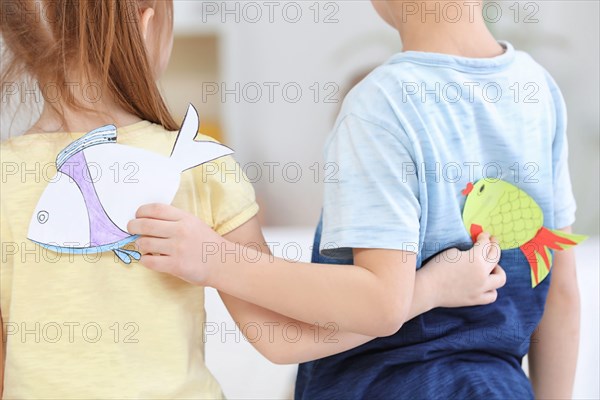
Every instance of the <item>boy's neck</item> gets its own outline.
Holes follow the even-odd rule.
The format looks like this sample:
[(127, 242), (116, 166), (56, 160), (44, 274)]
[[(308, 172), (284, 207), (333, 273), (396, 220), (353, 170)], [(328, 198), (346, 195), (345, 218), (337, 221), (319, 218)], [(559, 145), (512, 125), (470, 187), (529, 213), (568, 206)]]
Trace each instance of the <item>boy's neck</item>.
[(463, 31), (456, 29), (449, 29), (445, 26), (438, 25), (433, 29), (424, 30), (412, 27), (403, 26), (403, 29), (399, 29), (403, 45), (403, 51), (417, 51), (437, 53), (474, 58), (488, 58), (500, 55), (504, 52), (504, 48), (499, 44), (487, 29), (473, 32), (475, 30)]
[[(444, 2), (440, 1), (439, 11), (435, 14), (429, 14), (422, 10), (413, 15), (408, 16), (402, 13), (407, 10), (392, 6), (391, 12), (393, 15), (394, 25), (400, 34), (403, 46), (403, 51), (416, 51), (437, 53), (474, 58), (486, 58), (498, 56), (504, 52), (504, 48), (497, 42), (487, 27), (481, 14), (481, 7), (468, 6), (459, 2), (454, 4), (461, 7), (461, 18), (456, 18), (457, 13), (444, 12)], [(423, 3), (419, 3), (421, 8)]]

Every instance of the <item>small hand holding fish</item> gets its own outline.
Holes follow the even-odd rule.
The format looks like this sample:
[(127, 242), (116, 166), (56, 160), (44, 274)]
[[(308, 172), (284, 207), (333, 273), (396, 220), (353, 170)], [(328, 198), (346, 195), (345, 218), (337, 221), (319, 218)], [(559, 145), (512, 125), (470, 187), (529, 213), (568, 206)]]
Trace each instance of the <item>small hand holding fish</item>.
[(140, 263), (152, 270), (165, 273), (169, 273), (193, 284), (207, 286), (211, 269), (211, 257), (218, 257), (221, 248), (227, 244), (232, 245), (194, 215), (169, 205), (159, 204), (148, 204), (140, 207), (136, 214), (136, 218), (128, 223), (127, 228), (130, 234), (140, 235), (140, 238), (136, 241), (137, 249), (142, 255)]
[(500, 248), (496, 240), (484, 231), (478, 237), (473, 247), (465, 251), (461, 251), (455, 248), (449, 249), (437, 255), (440, 259), (430, 261), (419, 272), (430, 274), (434, 290), (438, 297), (435, 304), (444, 307), (454, 307), (483, 305), (495, 302), (497, 298), (497, 290), (506, 283), (506, 275), (503, 269), (498, 264), (500, 257)]

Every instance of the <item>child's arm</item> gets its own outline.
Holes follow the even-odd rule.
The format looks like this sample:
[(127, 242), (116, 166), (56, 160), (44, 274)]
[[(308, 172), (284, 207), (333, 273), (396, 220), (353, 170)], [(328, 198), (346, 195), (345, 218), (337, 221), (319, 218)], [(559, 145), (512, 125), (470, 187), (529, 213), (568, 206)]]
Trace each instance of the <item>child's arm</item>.
[(219, 293), (229, 312), (240, 329), (250, 343), (264, 356), (272, 362), (279, 364), (289, 364), (305, 362), (333, 355), (358, 346), (374, 339), (371, 337), (349, 332), (342, 332), (301, 322), (231, 296), (223, 292)]
[[(239, 299), (225, 293), (219, 292), (227, 308), (242, 331), (257, 350), (272, 362), (283, 364), (304, 362), (333, 355), (358, 346), (372, 340), (373, 336), (367, 336), (349, 332), (338, 331), (335, 325), (329, 325), (327, 330), (322, 326), (301, 322)], [(467, 263), (451, 265), (441, 257), (432, 261), (416, 272), (414, 293), (407, 321), (438, 306), (463, 306), (487, 303), (494, 300), (493, 294), (482, 292), (482, 282), (474, 279), (478, 274), (473, 271), (472, 264), (467, 271)], [(257, 222), (253, 219), (224, 237), (230, 241), (244, 245), (259, 244), (265, 254), (270, 254)], [(480, 238), (480, 245), (487, 239), (483, 234)], [(499, 269), (500, 281), (504, 274)]]
[[(141, 261), (145, 266), (158, 271), (170, 273), (195, 284), (210, 286), (237, 298), (298, 320), (312, 324), (316, 322), (322, 324), (333, 323), (342, 331), (354, 332), (366, 336), (386, 336), (395, 333), (409, 316), (413, 297), (416, 257), (414, 253), (391, 250), (364, 249), (355, 251), (355, 266), (307, 264), (290, 262), (265, 255), (255, 246), (242, 247), (225, 240), (193, 215), (167, 205), (151, 205), (141, 207), (137, 214), (137, 219), (130, 222), (128, 229), (132, 234), (144, 235), (136, 242), (144, 255)], [(470, 272), (484, 281), (481, 297), (489, 303), (495, 299), (495, 289), (503, 284), (503, 274), (494, 262), (481, 257), (476, 259), (480, 266)], [(481, 247), (474, 251), (480, 252)]]
[(416, 254), (390, 250), (362, 250), (357, 252), (355, 259), (357, 267), (296, 263), (265, 255), (255, 246), (243, 247), (225, 240), (193, 215), (171, 206), (154, 204), (140, 207), (136, 215), (137, 219), (130, 222), (127, 229), (131, 233), (145, 236), (136, 241), (142, 256), (141, 263), (151, 269), (172, 274), (197, 285), (210, 286), (238, 298), (304, 322), (334, 323), (343, 331), (350, 331), (369, 336), (387, 336), (397, 331), (407, 317), (414, 287)]
[[(576, 266), (574, 249), (555, 252), (550, 286), (543, 317), (536, 332), (532, 337), (532, 341), (529, 353), (529, 362), (530, 376), (536, 398), (571, 398), (573, 387), (578, 354), (580, 321), (580, 303), (579, 292), (576, 274)], [(561, 229), (566, 232), (572, 232), (570, 228)]]

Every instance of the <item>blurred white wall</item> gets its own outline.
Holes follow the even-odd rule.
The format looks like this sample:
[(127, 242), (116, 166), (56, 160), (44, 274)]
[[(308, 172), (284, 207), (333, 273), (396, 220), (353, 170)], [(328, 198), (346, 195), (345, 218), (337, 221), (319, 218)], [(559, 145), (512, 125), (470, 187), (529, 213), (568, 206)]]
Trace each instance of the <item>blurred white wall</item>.
[[(239, 83), (238, 98), (232, 93), (221, 98), (224, 130), (229, 143), (236, 149), (238, 160), (256, 177), (256, 163), (261, 166), (262, 177), (256, 179), (255, 186), (264, 210), (264, 222), (270, 225), (313, 225), (319, 215), (324, 174), (321, 154), (324, 141), (331, 127), (346, 87), (355, 76), (384, 61), (401, 47), (396, 32), (378, 18), (369, 1), (276, 2), (271, 15), (264, 2), (229, 2), (227, 7), (220, 2), (195, 2), (177, 1), (181, 12), (175, 16), (204, 23), (202, 28), (218, 31), (221, 37), (221, 82), (226, 90), (234, 90)], [(563, 91), (569, 108), (569, 130), (573, 184), (579, 206), (576, 230), (597, 234), (599, 221), (597, 201), (599, 195), (598, 172), (599, 124), (598, 1), (543, 1), (499, 2), (502, 13), (497, 22), (492, 20), (489, 25), (499, 39), (508, 39), (518, 48), (529, 52), (552, 73)], [(291, 102), (281, 93), (285, 84), (300, 87), (303, 92), (298, 102)], [(262, 99), (254, 103), (256, 96), (252, 89), (244, 96), (243, 87), (249, 88), (256, 85), (263, 87)], [(324, 98), (336, 89), (340, 89), (333, 98), (337, 102), (327, 103)], [(268, 84), (276, 85), (272, 102), (268, 97)], [(186, 32), (193, 28), (194, 22), (182, 22)], [(319, 100), (313, 99), (315, 83), (319, 85)], [(303, 13), (297, 22), (293, 22), (296, 8)], [(296, 178), (297, 167), (296, 162), (302, 170), (302, 178)], [(321, 173), (315, 179), (315, 162)], [(263, 13), (258, 19), (257, 10)]]
[[(324, 175), (333, 170), (326, 170), (321, 156), (324, 141), (333, 123), (342, 99), (342, 93), (353, 76), (381, 63), (400, 47), (396, 32), (381, 22), (368, 1), (350, 1), (346, 2), (321, 2), (319, 22), (314, 23), (315, 11), (310, 9), (314, 2), (299, 2), (303, 15), (298, 23), (289, 23), (279, 14), (275, 14), (274, 23), (234, 23), (228, 38), (226, 71), (223, 76), (224, 82), (245, 84), (255, 82), (262, 85), (272, 82), (278, 85), (271, 103), (266, 92), (262, 101), (253, 104), (243, 99), (238, 103), (228, 98), (224, 106), (225, 129), (241, 163), (253, 162), (262, 165), (263, 177), (254, 184), (264, 208), (266, 223), (272, 225), (315, 225), (320, 211)], [(302, 96), (295, 102), (295, 87), (301, 88)], [(298, 163), (303, 177), (296, 178), (297, 165), (291, 163)], [(286, 85), (290, 85), (287, 100), (282, 89)], [(326, 15), (331, 15), (332, 21), (325, 23)]]

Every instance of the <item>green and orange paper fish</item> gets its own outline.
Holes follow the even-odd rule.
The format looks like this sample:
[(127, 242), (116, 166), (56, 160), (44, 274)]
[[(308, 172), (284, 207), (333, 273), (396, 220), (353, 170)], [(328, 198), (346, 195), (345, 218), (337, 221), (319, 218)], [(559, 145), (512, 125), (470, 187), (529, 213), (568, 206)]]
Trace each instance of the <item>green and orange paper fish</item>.
[(549, 249), (559, 251), (574, 246), (584, 240), (586, 236), (566, 233), (549, 229), (543, 226), (543, 212), (535, 200), (522, 190), (513, 185), (498, 179), (483, 178), (475, 183), (469, 183), (462, 193), (467, 197), (463, 212), (463, 222), (474, 242), (481, 232), (485, 231), (494, 236), (499, 243), (501, 250), (520, 248), (530, 265), (532, 287), (536, 286), (546, 278), (549, 273), (552, 263), (552, 254)]

